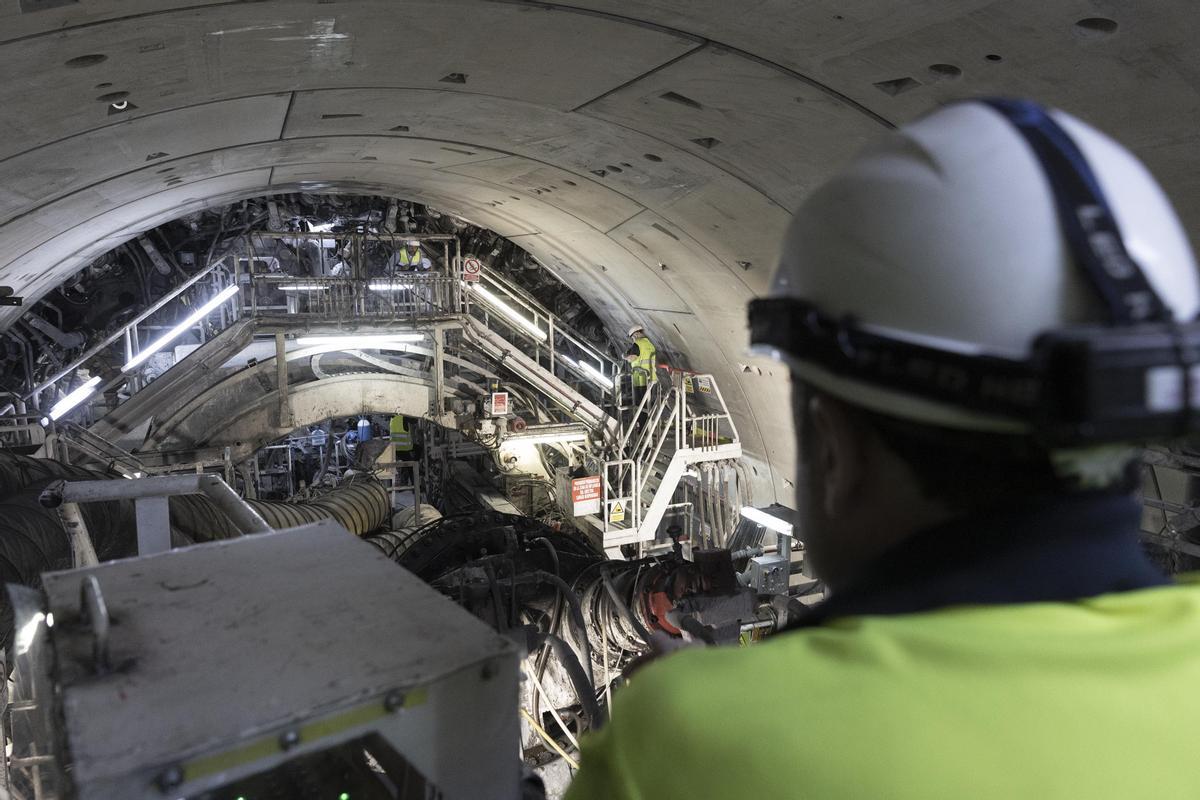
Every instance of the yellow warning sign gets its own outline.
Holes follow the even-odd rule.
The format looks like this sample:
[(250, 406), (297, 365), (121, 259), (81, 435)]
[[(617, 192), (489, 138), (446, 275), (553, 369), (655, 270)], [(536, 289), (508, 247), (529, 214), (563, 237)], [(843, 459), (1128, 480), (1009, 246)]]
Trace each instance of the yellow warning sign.
[(694, 389), (693, 380), (691, 375), (685, 375), (683, 381), (685, 393), (694, 393)]
[(625, 518), (625, 510), (620, 502), (613, 502), (610, 508), (609, 515), (609, 522), (614, 524), (623, 522)]

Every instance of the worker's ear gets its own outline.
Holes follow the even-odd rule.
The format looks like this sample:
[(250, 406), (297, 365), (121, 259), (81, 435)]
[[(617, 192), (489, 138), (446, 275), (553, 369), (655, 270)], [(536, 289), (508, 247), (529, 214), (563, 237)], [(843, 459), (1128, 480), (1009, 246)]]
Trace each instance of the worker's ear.
[(807, 399), (807, 410), (814, 439), (816, 477), (822, 484), (823, 513), (831, 520), (848, 516), (862, 499), (860, 495), (865, 467), (866, 443), (863, 430), (859, 427), (847, 406), (835, 399), (822, 394), (814, 394)]

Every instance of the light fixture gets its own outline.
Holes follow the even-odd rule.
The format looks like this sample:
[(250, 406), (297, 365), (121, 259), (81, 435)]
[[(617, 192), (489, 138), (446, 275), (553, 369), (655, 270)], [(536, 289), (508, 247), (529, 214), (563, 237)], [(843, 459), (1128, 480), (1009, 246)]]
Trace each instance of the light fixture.
[(740, 512), (742, 516), (774, 532), (788, 536), (791, 536), (793, 532), (793, 525), (786, 521), (756, 508), (747, 506), (742, 508)]
[(504, 440), (505, 445), (521, 443), (528, 444), (545, 444), (578, 442), (585, 441), (587, 437), (587, 431), (568, 431), (560, 431), (510, 436)]
[(501, 300), (491, 292), (477, 284), (472, 287), (472, 291), (482, 298), (486, 303), (517, 324), (540, 341), (546, 341), (548, 337), (546, 333), (539, 328), (535, 322), (529, 319)]
[(95, 392), (96, 388), (101, 380), (100, 376), (94, 376), (58, 401), (50, 410), (47, 417), (42, 418), (42, 425), (48, 425), (50, 420), (57, 420), (74, 408)]
[(17, 631), (14, 637), (15, 650), (18, 655), (22, 655), (26, 653), (30, 650), (37, 635), (39, 627), (46, 618), (45, 614), (39, 611), (34, 613)]
[(384, 292), (406, 290), (413, 288), (412, 283), (402, 283), (383, 281), (385, 282), (372, 282), (368, 284), (368, 288), (373, 291)]
[(129, 372), (139, 366), (160, 350), (237, 293), (240, 288), (236, 285), (231, 285), (224, 289), (205, 303), (181, 322), (136, 355), (122, 367), (122, 372)]
[(425, 334), (415, 333), (404, 333), (400, 334), (372, 335), (322, 335), (298, 337), (295, 342), (301, 346), (337, 346), (345, 349), (384, 348), (407, 342), (415, 342), (423, 339)]
[(567, 356), (559, 356), (559, 358), (567, 363), (583, 374), (595, 383), (603, 388), (611, 390), (614, 385), (613, 380), (605, 375), (600, 371), (586, 362), (574, 360)]
[(280, 287), (283, 291), (310, 291), (330, 288), (330, 284), (310, 283), (300, 283), (296, 284), (287, 284)]

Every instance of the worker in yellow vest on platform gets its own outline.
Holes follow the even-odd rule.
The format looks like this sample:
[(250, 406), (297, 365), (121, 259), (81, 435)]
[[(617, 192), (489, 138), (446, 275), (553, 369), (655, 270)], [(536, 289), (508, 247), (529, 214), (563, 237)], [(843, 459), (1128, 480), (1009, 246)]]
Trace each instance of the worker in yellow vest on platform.
[(398, 252), (397, 257), (400, 268), (404, 271), (428, 271), (431, 267), (431, 262), (423, 253), (419, 240), (406, 241), (406, 246)]
[[(635, 325), (628, 330), (628, 336), (632, 343), (630, 350), (626, 357), (631, 369), (633, 392), (633, 405), (638, 404), (650, 386), (654, 385), (657, 381), (657, 356), (655, 346), (646, 335), (644, 328), (640, 325)], [(637, 348), (635, 353), (632, 348)]]
[(1195, 732), (1200, 715), (1200, 580), (1167, 577), (1147, 558), (1139, 538), (1141, 510), (1134, 498), (1143, 444), (1196, 434), (1200, 419), (1186, 382), (1200, 330), (1200, 280), (1186, 234), (1161, 188), (1131, 153), (1081, 120), (1025, 101), (992, 99), (951, 104), (888, 134), (803, 202), (788, 232), (769, 296), (750, 303), (750, 340), (758, 351), (782, 358), (791, 370), (798, 443), (798, 539), (832, 594), (811, 610), (791, 604), (789, 629), (746, 649), (688, 648), (643, 667), (617, 692), (609, 724), (582, 742), (582, 763), (567, 800), (814, 798), (1111, 800), (1200, 798)]

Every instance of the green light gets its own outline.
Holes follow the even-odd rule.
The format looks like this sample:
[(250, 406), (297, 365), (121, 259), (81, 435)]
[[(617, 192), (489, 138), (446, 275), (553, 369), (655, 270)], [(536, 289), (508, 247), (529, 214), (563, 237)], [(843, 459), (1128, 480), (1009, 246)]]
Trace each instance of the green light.
[(349, 800), (350, 796), (348, 793), (344, 792), (339, 795), (339, 800)]

